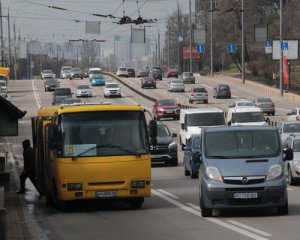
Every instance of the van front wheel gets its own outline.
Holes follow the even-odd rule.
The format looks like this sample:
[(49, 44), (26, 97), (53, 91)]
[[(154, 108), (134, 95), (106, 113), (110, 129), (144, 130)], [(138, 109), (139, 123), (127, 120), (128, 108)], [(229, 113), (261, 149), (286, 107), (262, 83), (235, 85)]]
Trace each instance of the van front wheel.
[(200, 200), (200, 205), (201, 213), (202, 217), (212, 217), (212, 209), (210, 209), (205, 207), (202, 195), (201, 193)]

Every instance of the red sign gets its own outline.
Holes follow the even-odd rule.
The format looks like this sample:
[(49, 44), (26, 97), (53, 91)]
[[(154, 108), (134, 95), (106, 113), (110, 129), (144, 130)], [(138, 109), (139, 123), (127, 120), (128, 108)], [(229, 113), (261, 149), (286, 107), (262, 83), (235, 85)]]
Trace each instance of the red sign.
[[(183, 49), (183, 58), (185, 59), (189, 59), (190, 57), (190, 46), (184, 46)], [(195, 46), (192, 46), (192, 58), (200, 58), (200, 54), (197, 51)]]
[(286, 85), (290, 84), (289, 83), (289, 74), (288, 67), (287, 58), (284, 54), (283, 59), (283, 83)]

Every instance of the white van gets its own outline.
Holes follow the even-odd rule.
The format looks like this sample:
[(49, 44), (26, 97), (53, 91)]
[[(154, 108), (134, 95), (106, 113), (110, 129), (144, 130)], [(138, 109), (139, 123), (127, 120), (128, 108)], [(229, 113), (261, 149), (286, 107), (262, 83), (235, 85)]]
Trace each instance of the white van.
[(89, 73), (89, 78), (91, 81), (93, 74), (101, 74), (102, 73), (102, 69), (100, 68), (90, 68), (89, 71), (88, 75)]
[(182, 150), (185, 146), (187, 141), (191, 136), (193, 134), (199, 134), (201, 133), (201, 129), (202, 127), (213, 126), (220, 126), (226, 125), (225, 122), (224, 111), (217, 108), (196, 108), (194, 109), (180, 109), (180, 143), (182, 147)]
[(228, 125), (237, 126), (247, 126), (251, 125), (260, 126), (268, 125), (268, 124), (265, 120), (263, 112), (260, 108), (256, 107), (231, 107), (233, 108), (229, 108), (227, 115), (227, 123)]

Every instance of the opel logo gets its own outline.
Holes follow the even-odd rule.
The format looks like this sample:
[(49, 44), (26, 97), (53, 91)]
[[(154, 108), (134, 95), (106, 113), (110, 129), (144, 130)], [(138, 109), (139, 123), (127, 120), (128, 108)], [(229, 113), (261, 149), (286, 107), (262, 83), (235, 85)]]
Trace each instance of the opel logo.
[(241, 181), (243, 184), (246, 184), (248, 181), (247, 177), (243, 177)]

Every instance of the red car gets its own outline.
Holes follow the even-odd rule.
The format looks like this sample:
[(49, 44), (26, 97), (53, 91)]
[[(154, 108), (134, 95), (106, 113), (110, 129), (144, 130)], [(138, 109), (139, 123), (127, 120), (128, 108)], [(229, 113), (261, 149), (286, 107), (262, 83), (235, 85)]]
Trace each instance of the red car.
[(180, 112), (180, 107), (176, 100), (170, 99), (165, 99), (163, 100), (156, 100), (156, 102), (154, 106), (153, 107), (153, 113), (154, 117), (156, 120), (160, 120), (162, 118), (172, 118), (176, 120), (179, 120)]
[(166, 72), (166, 77), (168, 78), (173, 77), (178, 78), (178, 72), (175, 70), (171, 70), (171, 69)]

